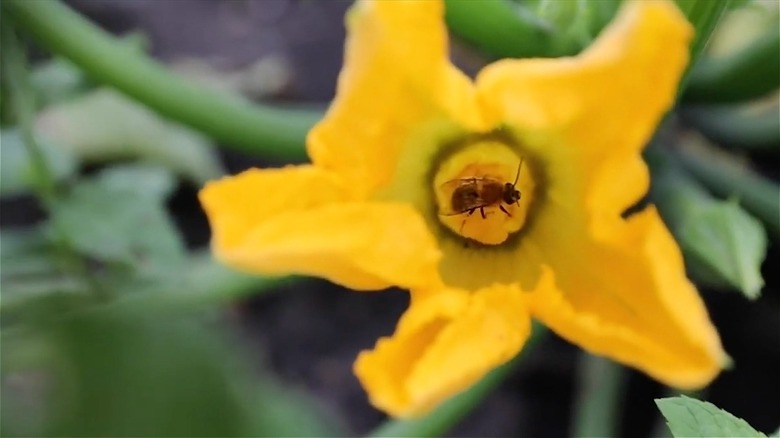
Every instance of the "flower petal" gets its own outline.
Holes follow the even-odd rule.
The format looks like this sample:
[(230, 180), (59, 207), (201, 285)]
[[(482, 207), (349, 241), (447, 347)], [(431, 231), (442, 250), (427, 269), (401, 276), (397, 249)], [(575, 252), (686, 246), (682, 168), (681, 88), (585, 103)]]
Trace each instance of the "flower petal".
[(426, 124), (448, 120), (465, 129), (477, 127), (480, 123), (474, 87), (467, 77), (449, 63), (447, 49), (447, 34), (443, 19), (443, 3), (439, 0), (420, 2), (359, 0), (349, 12), (347, 18), (348, 37), (346, 46), (344, 67), (339, 78), (337, 94), (325, 118), (311, 131), (307, 140), (309, 154), (315, 164), (336, 171), (369, 193), (391, 179), (401, 150), (408, 145), (409, 138), (424, 130)]
[(446, 399), (468, 388), (492, 369), (506, 362), (519, 352), (530, 333), (530, 323), (522, 292), (514, 287), (497, 285), (470, 293), (460, 290), (448, 289), (422, 297), (413, 295), (412, 304), (400, 321), (393, 337), (380, 339), (374, 350), (361, 352), (355, 363), (355, 372), (375, 406), (396, 416), (411, 417), (423, 415)]
[(585, 237), (557, 243), (549, 241), (546, 250), (549, 254), (546, 263), (554, 270), (557, 288), (540, 289), (530, 296), (531, 313), (563, 337), (596, 354), (603, 355), (639, 369), (669, 385), (687, 389), (700, 388), (714, 379), (728, 359), (722, 349), (717, 333), (709, 319), (704, 305), (693, 286), (686, 278), (680, 251), (652, 206), (634, 215), (604, 241), (589, 240)]
[(353, 289), (382, 289), (393, 286), (409, 288), (430, 286), (438, 281), (437, 267), (440, 253), (422, 218), (411, 206), (398, 203), (369, 203), (352, 201), (342, 182), (331, 174), (311, 165), (269, 170), (252, 169), (236, 176), (209, 183), (200, 193), (200, 199), (209, 218), (213, 234), (212, 246), (215, 256), (231, 266), (253, 273), (272, 275), (281, 274), (299, 274), (319, 276)]
[(476, 81), (485, 112), (503, 120), (515, 130), (529, 149), (541, 155), (554, 153), (566, 161), (551, 163), (549, 181), (575, 180), (583, 188), (589, 188), (586, 200), (593, 210), (605, 215), (620, 214), (625, 207), (635, 202), (647, 191), (649, 178), (639, 154), (664, 114), (673, 105), (679, 80), (689, 59), (688, 47), (694, 31), (672, 1), (639, 0), (626, 3), (615, 20), (588, 49), (576, 57), (553, 59), (502, 60), (485, 68)]

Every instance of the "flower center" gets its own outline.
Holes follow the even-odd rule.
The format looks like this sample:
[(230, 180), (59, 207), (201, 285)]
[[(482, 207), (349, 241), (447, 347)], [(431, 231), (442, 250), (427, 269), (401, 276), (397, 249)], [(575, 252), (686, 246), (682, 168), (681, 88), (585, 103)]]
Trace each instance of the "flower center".
[(433, 179), (433, 187), (440, 222), (449, 229), (460, 236), (488, 245), (497, 245), (503, 243), (512, 234), (522, 229), (533, 198), (535, 183), (528, 167), (531, 163), (525, 160), (514, 149), (499, 141), (488, 140), (472, 144), (452, 154), (441, 163)]

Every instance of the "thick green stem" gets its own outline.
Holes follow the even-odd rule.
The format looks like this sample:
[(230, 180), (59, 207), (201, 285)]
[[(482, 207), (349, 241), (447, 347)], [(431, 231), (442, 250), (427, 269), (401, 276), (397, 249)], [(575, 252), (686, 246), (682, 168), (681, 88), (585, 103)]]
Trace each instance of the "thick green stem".
[(370, 437), (433, 437), (443, 435), (454, 426), (471, 410), (476, 406), (497, 386), (508, 376), (523, 359), (533, 347), (537, 345), (546, 333), (546, 329), (540, 325), (534, 324), (531, 335), (521, 353), (508, 363), (494, 370), (473, 386), (464, 392), (454, 397), (443, 404), (433, 412), (423, 418), (412, 420), (391, 420), (382, 425), (371, 433)]
[(747, 47), (723, 59), (704, 59), (691, 72), (689, 86), (684, 95), (685, 100), (691, 102), (736, 102), (759, 97), (776, 89), (780, 86), (780, 29), (775, 27), (762, 35)]
[(239, 97), (212, 90), (191, 82), (171, 72), (145, 55), (131, 49), (94, 25), (57, 0), (4, 0), (2, 4), (4, 11), (18, 26), (35, 38), (37, 42), (52, 52), (67, 58), (97, 80), (113, 86), (167, 117), (192, 126), (220, 141), (248, 152), (259, 153), (285, 160), (299, 160), (305, 158), (304, 145), (306, 133), (321, 115), (319, 111), (287, 110), (255, 105)]
[(582, 352), (578, 369), (579, 394), (576, 402), (573, 429), (573, 437), (611, 437), (616, 435), (616, 428), (619, 422), (620, 404), (624, 391), (625, 373), (623, 367), (608, 359), (595, 356)]
[(557, 56), (574, 53), (580, 47), (567, 47), (556, 39), (557, 35), (552, 26), (533, 16), (530, 11), (525, 11), (521, 6), (507, 0), (484, 0), (480, 1), (462, 0), (446, 0), (445, 18), (448, 25), (456, 34), (494, 57), (516, 57)]

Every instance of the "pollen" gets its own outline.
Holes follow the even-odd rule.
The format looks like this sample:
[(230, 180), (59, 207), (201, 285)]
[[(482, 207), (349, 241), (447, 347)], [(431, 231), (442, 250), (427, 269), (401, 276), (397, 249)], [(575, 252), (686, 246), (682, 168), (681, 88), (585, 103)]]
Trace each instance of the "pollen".
[(443, 160), (433, 179), (433, 187), (439, 220), (445, 227), (460, 236), (487, 245), (498, 245), (506, 241), (510, 235), (521, 230), (526, 221), (528, 210), (532, 202), (535, 184), (529, 168), (531, 163), (512, 147), (497, 141), (486, 141), (473, 144), (455, 153)]

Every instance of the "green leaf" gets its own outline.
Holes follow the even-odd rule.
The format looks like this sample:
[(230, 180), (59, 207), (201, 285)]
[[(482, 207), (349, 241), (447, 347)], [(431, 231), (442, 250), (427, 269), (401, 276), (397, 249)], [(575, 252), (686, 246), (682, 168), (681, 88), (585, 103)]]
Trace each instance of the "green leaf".
[(165, 120), (143, 106), (110, 89), (99, 89), (75, 99), (50, 107), (41, 113), (36, 123), (36, 130), (47, 138), (54, 138), (71, 152), (87, 161), (102, 161), (114, 159), (138, 159), (155, 163), (168, 167), (182, 176), (199, 185), (224, 173), (210, 142), (199, 133)]
[(676, 438), (713, 437), (752, 437), (765, 438), (766, 435), (753, 429), (747, 422), (734, 416), (710, 403), (693, 399), (685, 396), (657, 399), (655, 402), (665, 418), (672, 433)]
[(16, 308), (31, 299), (51, 293), (71, 293), (84, 290), (85, 286), (84, 282), (79, 279), (62, 272), (61, 267), (55, 255), (55, 249), (40, 226), (28, 228), (7, 228), (0, 232), (0, 289), (3, 293), (0, 297), (0, 310), (5, 312), (12, 308)]
[(36, 95), (38, 104), (42, 107), (69, 99), (87, 90), (88, 82), (82, 71), (66, 59), (58, 58), (54, 58), (38, 65), (34, 66), (30, 76), (31, 85)]
[(776, 239), (780, 239), (780, 185), (752, 170), (749, 164), (735, 155), (726, 152), (707, 143), (703, 138), (692, 136), (676, 149), (676, 156), (679, 162), (710, 190), (716, 195), (726, 198), (737, 198), (741, 206), (755, 217), (761, 220), (769, 233)]
[(580, 49), (586, 47), (592, 42), (602, 29), (614, 16), (621, 4), (621, 0), (581, 0), (577, 1), (539, 1), (535, 8), (536, 15), (541, 19), (553, 25), (558, 32), (557, 38), (563, 41), (569, 41), (573, 46)]
[(163, 201), (169, 197), (176, 187), (176, 181), (174, 175), (166, 168), (158, 165), (138, 163), (139, 164), (121, 164), (101, 170), (96, 177), (96, 182), (106, 188), (119, 191), (132, 191), (159, 201)]
[[(2, 147), (2, 160), (0, 160), (0, 195), (5, 196), (21, 194), (31, 190), (33, 186), (34, 165), (23, 142), (20, 132), (16, 128), (0, 130), (0, 143)], [(56, 146), (51, 142), (38, 140), (38, 144), (48, 169), (50, 169), (53, 179), (58, 182), (74, 175), (77, 170), (77, 162), (73, 154), (67, 150)]]
[(695, 62), (703, 51), (711, 37), (718, 23), (729, 8), (731, 0), (714, 1), (708, 0), (675, 0), (676, 4), (695, 28), (695, 36), (691, 48), (692, 61)]
[(742, 209), (736, 201), (721, 201), (714, 198), (679, 166), (676, 162), (658, 146), (647, 152), (653, 175), (652, 195), (664, 219), (671, 229), (682, 249), (691, 275), (697, 282), (712, 286), (729, 286), (739, 289), (749, 300), (758, 298), (763, 282), (760, 269), (766, 253), (767, 239), (766, 232), (761, 223)]
[(680, 228), (677, 234), (684, 251), (701, 266), (740, 290), (747, 298), (754, 300), (758, 298), (764, 282), (761, 275), (760, 268), (766, 253), (767, 240), (766, 233), (760, 222), (744, 211), (737, 202), (733, 201), (715, 202), (700, 208), (698, 212), (692, 213), (688, 219)]
[(780, 31), (775, 25), (746, 47), (739, 50), (729, 55), (718, 58), (706, 58), (692, 70), (690, 78), (690, 87), (685, 91), (684, 100), (694, 102), (737, 102), (755, 98), (765, 95), (777, 89), (780, 84)]
[(117, 174), (109, 172), (79, 183), (64, 197), (56, 201), (52, 209), (51, 226), (53, 235), (63, 239), (75, 250), (100, 262), (124, 264), (152, 274), (163, 273), (177, 270), (183, 261), (184, 247), (176, 230), (159, 200), (138, 188), (117, 184)]

